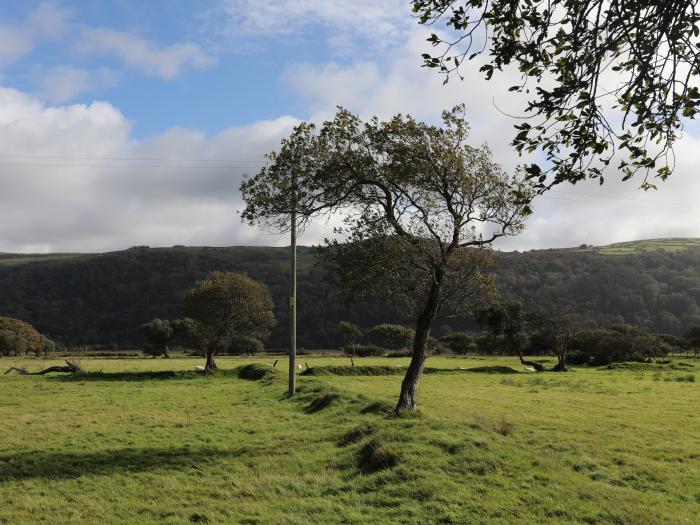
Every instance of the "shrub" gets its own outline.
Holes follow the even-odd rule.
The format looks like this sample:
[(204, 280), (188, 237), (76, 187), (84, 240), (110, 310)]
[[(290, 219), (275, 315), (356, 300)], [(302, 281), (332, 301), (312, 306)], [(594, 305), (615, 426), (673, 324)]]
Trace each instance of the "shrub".
[[(355, 357), (379, 357), (384, 356), (387, 352), (385, 348), (371, 344), (367, 345), (355, 345)], [(353, 350), (351, 345), (349, 345), (343, 348), (346, 355), (352, 355)]]
[(477, 349), (477, 345), (474, 336), (465, 332), (453, 332), (440, 338), (439, 342), (448, 348), (453, 352), (460, 355), (464, 355), (468, 353), (474, 353)]
[(261, 340), (251, 336), (234, 336), (231, 341), (226, 353), (237, 355), (251, 355), (260, 353), (265, 349)]
[(402, 325), (385, 323), (374, 327), (367, 332), (367, 337), (370, 343), (387, 349), (397, 349), (408, 348), (412, 345), (415, 334), (414, 330)]
[(45, 348), (47, 340), (29, 324), (20, 320), (8, 317), (0, 317), (0, 355), (17, 355), (24, 354), (31, 351), (36, 355), (40, 355)]

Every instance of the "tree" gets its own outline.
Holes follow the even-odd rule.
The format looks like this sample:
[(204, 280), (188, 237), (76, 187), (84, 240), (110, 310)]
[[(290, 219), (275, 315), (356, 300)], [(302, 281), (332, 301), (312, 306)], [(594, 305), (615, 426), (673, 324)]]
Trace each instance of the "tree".
[(551, 348), (557, 358), (557, 364), (550, 370), (555, 371), (568, 371), (567, 355), (572, 338), (581, 327), (581, 320), (574, 314), (563, 311), (551, 309), (540, 309), (530, 314), (530, 319), (532, 323), (538, 330), (539, 341)]
[(169, 358), (169, 344), (175, 335), (175, 331), (169, 320), (154, 319), (146, 324), (141, 325), (140, 329), (145, 339), (144, 353), (155, 357), (161, 355), (165, 358)]
[(520, 301), (514, 300), (509, 300), (501, 302), (497, 302), (481, 309), (476, 314), (476, 322), (482, 327), (487, 328), (493, 336), (504, 335), (507, 341), (510, 352), (515, 351), (518, 355), (521, 363), (525, 365), (531, 366), (538, 371), (544, 371), (544, 367), (540, 364), (533, 361), (526, 361), (523, 357), (523, 348), (525, 344), (525, 337), (521, 335), (524, 318), (524, 310), (523, 305)]
[(428, 40), (439, 49), (435, 55), (423, 54), (424, 64), (447, 75), (460, 72), (466, 62), (488, 52), (488, 60), (479, 68), (488, 78), (511, 65), (517, 66), (523, 81), (509, 89), (529, 95), (525, 111), (526, 121), (518, 125), (513, 144), (518, 152), (543, 151), (547, 168), (534, 164), (526, 168), (529, 176), (536, 179), (541, 191), (563, 181), (575, 182), (589, 178), (603, 180), (603, 169), (619, 157), (618, 169), (625, 181), (640, 171), (644, 174), (643, 188), (653, 187), (648, 176), (653, 173), (664, 181), (673, 170), (672, 147), (683, 127), (683, 118), (694, 118), (700, 107), (700, 91), (694, 81), (700, 70), (700, 17), (695, 0), (660, 1), (656, 0), (491, 0), (413, 0), (413, 9), (423, 25), (445, 23), (455, 34), (444, 37), (435, 33)]
[(394, 350), (408, 348), (412, 345), (415, 335), (415, 331), (403, 325), (387, 323), (383, 323), (375, 326), (367, 332), (367, 337), (371, 343), (384, 348)]
[(198, 282), (183, 294), (183, 302), (186, 315), (195, 321), (195, 339), (206, 357), (205, 374), (213, 373), (217, 368), (214, 357), (216, 353), (227, 348), (235, 336), (250, 336), (264, 338), (275, 324), (272, 299), (268, 287), (252, 279), (243, 273), (221, 272), (212, 272), (204, 279)]
[(46, 338), (42, 335), (28, 323), (14, 318), (6, 317), (0, 317), (0, 355), (4, 355), (8, 356), (12, 354), (15, 356), (31, 351), (37, 356), (41, 354), (46, 346)]
[[(443, 127), (418, 122), (409, 116), (398, 115), (385, 123), (375, 118), (367, 123), (343, 109), (316, 134), (309, 138), (317, 148), (310, 148), (315, 154), (311, 168), (299, 176), (298, 185), (307, 197), (296, 205), (300, 215), (308, 216), (321, 210), (343, 210), (346, 214), (345, 227), (337, 231), (345, 240), (330, 242), (322, 257), (327, 275), (341, 285), (346, 297), (365, 296), (406, 303), (415, 313), (415, 332), (411, 361), (401, 387), (397, 411), (415, 410), (417, 405), (417, 387), (427, 355), (427, 343), (433, 321), (447, 304), (451, 313), (472, 308), (490, 286), (492, 280), (483, 270), (489, 263), (488, 245), (501, 236), (518, 234), (530, 209), (512, 202), (513, 192), (529, 195), (529, 186), (518, 178), (506, 175), (492, 159), (487, 147), (476, 148), (466, 144), (469, 128), (463, 117), (464, 107), (443, 113)], [(247, 205), (244, 215), (251, 223), (289, 208), (289, 196), (279, 192), (275, 177), (262, 172), (244, 183), (243, 190)]]
[(348, 344), (350, 344), (352, 348), (352, 352), (350, 356), (351, 362), (351, 366), (354, 366), (354, 360), (356, 348), (356, 343), (363, 335), (362, 330), (356, 325), (348, 321), (340, 321), (338, 325), (339, 330)]

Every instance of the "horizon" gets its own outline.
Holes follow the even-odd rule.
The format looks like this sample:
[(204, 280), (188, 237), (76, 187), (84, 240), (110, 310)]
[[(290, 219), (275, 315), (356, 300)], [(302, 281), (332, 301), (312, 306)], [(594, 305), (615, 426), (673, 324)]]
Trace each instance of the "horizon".
[[(12, 252), (0, 251), (0, 255), (101, 255), (126, 251), (133, 249), (165, 249), (188, 248), (212, 248), (216, 249), (239, 248), (263, 248), (290, 249), (290, 245), (271, 245), (249, 244), (221, 245), (217, 246), (213, 245), (198, 245), (174, 244), (172, 245), (134, 245), (127, 247), (104, 251), (86, 252), (79, 251), (65, 252), (58, 251), (54, 252)], [(584, 243), (577, 245), (549, 247), (545, 248), (517, 249), (506, 250), (497, 248), (492, 248), (496, 251), (506, 253), (518, 252), (523, 253), (534, 251), (579, 249), (585, 244), (587, 248), (605, 248), (619, 245), (661, 241), (700, 241), (700, 237), (660, 237), (656, 238), (635, 239), (606, 244)], [(302, 244), (297, 245), (297, 249), (306, 248), (314, 248), (323, 246), (318, 244)]]

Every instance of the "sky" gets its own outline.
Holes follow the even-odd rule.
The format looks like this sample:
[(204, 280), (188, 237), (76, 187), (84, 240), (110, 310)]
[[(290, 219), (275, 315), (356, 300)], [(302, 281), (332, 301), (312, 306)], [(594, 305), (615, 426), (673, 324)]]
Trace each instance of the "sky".
[[(123, 249), (136, 245), (286, 245), (287, 237), (242, 224), (238, 213), (243, 207), (238, 188), (244, 174), (256, 174), (268, 152), (302, 120), (323, 121), (341, 105), (365, 118), (407, 113), (429, 122), (438, 122), (442, 110), (464, 102), (475, 145), (488, 143), (497, 161), (510, 171), (521, 161), (509, 146), (515, 121), (507, 115), (522, 112), (523, 100), (506, 90), (517, 76), (506, 72), (487, 83), (474, 64), (463, 70), (464, 82), (453, 78), (446, 86), (438, 74), (421, 67), (421, 53), (430, 51), (427, 29), (418, 25), (406, 0), (267, 0), (99, 0), (24, 0), (0, 5), (0, 252), (93, 252)], [(690, 128), (676, 147), (676, 171), (652, 193), (639, 190), (640, 179), (621, 184), (618, 174), (608, 171), (605, 184), (562, 185), (534, 202), (535, 211), (522, 235), (497, 241), (496, 249), (521, 250), (608, 243), (656, 237), (700, 237), (700, 178), (695, 174), (700, 160), (700, 130)], [(300, 242), (313, 245), (331, 234), (331, 224), (316, 221), (305, 232)]]

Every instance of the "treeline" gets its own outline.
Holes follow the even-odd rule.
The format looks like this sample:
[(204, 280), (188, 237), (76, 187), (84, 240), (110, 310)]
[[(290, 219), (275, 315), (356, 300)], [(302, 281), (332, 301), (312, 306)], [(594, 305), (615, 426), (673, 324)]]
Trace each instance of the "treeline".
[[(255, 247), (210, 248), (180, 247), (155, 249), (139, 247), (123, 251), (62, 260), (0, 266), (0, 314), (29, 322), (47, 337), (66, 345), (97, 344), (127, 346), (142, 346), (143, 337), (139, 327), (155, 318), (174, 320), (183, 316), (179, 294), (212, 271), (241, 271), (266, 284), (272, 292), (278, 324), (266, 344), (270, 348), (283, 348), (286, 344), (288, 274), (286, 249)], [(528, 305), (571, 310), (577, 313), (590, 328), (601, 328), (623, 323), (634, 325), (654, 333), (683, 334), (689, 327), (700, 324), (700, 253), (652, 252), (621, 256), (610, 256), (582, 250), (544, 250), (522, 253), (498, 253), (497, 282), (502, 297), (519, 299)], [(346, 343), (338, 328), (339, 321), (346, 320), (366, 329), (385, 322), (408, 324), (410, 317), (393, 305), (368, 303), (347, 306), (338, 300), (336, 291), (313, 266), (313, 250), (300, 247), (299, 257), (298, 300), (299, 345), (308, 348), (334, 348)], [(435, 336), (444, 335), (446, 327), (456, 330), (475, 329), (474, 321), (467, 319), (439, 321)]]

